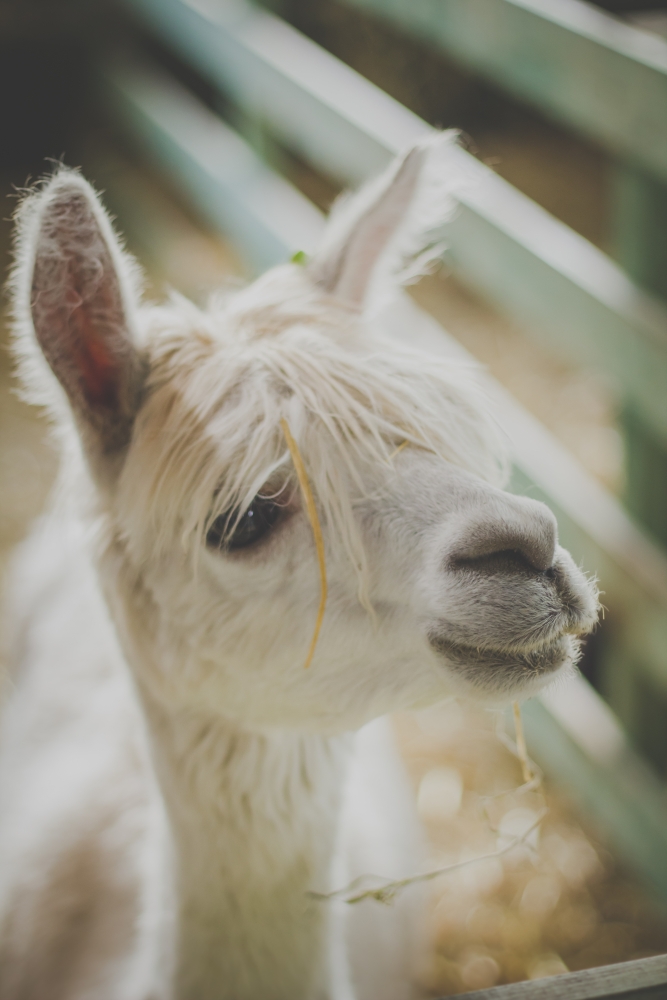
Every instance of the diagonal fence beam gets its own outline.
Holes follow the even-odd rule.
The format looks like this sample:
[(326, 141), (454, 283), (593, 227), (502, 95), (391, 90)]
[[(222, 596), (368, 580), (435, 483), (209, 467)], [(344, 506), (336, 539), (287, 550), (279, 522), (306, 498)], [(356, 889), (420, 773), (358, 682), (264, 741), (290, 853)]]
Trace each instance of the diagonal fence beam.
[(446, 0), (343, 0), (337, 1), (374, 15), (443, 52), (481, 76), (596, 141), (614, 156), (621, 156), (667, 184), (667, 41), (624, 22), (581, 0)]
[(663, 1000), (667, 995), (667, 956), (660, 955), (618, 964), (568, 973), (535, 981), (528, 981), (451, 996), (450, 1000), (522, 1000), (617, 1000)]

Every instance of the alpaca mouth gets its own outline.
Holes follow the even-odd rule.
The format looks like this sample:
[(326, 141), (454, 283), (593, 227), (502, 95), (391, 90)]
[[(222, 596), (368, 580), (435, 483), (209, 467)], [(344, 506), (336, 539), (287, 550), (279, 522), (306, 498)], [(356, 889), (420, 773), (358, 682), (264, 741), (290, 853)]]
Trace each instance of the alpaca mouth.
[(447, 660), (448, 664), (474, 688), (484, 692), (505, 693), (514, 693), (543, 682), (565, 665), (577, 662), (579, 642), (571, 635), (567, 634), (546, 642), (538, 648), (525, 652), (478, 648), (449, 640), (441, 635), (431, 634), (428, 639), (432, 647)]

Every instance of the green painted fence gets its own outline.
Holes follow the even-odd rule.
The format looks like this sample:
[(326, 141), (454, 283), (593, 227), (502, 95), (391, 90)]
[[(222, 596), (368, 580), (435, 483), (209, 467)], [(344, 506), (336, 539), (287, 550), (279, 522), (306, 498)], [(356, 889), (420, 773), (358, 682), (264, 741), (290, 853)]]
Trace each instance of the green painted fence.
[(615, 156), (622, 157), (667, 184), (667, 42), (618, 20), (588, 3), (577, 0), (359, 0), (339, 0), (348, 5), (372, 13), (441, 50), (485, 78), (598, 142)]

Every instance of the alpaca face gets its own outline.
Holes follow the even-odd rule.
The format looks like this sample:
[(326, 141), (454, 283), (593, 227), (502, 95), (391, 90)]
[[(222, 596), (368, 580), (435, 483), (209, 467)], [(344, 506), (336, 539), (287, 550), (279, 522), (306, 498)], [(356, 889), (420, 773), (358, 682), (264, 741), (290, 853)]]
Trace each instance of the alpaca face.
[[(426, 446), (403, 446), (395, 429), (384, 453), (369, 449), (348, 470), (343, 449), (299, 397), (298, 382), (285, 375), (296, 358), (314, 365), (310, 380), (327, 412), (334, 410), (316, 371), (333, 382), (344, 407), (342, 379), (359, 370), (377, 406), (384, 404), (385, 381), (372, 362), (406, 378), (426, 369), (423, 358), (379, 347), (356, 322), (333, 329), (292, 326), (286, 302), (307, 298), (307, 276), (282, 268), (242, 295), (264, 297), (263, 318), (274, 332), (258, 336), (256, 311), (247, 323), (253, 334), (244, 342), (245, 311), (234, 301), (208, 317), (186, 309), (178, 333), (172, 316), (171, 348), (165, 355), (164, 313), (156, 314), (147, 393), (113, 498), (113, 529), (135, 583), (115, 588), (124, 597), (121, 618), (139, 670), (155, 655), (150, 685), (161, 684), (163, 698), (198, 710), (213, 708), (255, 727), (287, 725), (328, 731), (357, 726), (380, 713), (431, 703), (454, 691), (494, 699), (529, 693), (576, 659), (576, 636), (591, 628), (596, 618), (595, 594), (567, 553), (558, 547), (555, 520), (545, 505), (509, 494)], [(303, 669), (318, 611), (320, 581), (313, 534), (278, 417), (283, 412), (294, 431), (316, 496), (325, 540), (329, 597), (312, 667)], [(417, 383), (420, 395), (447, 416), (441, 436), (467, 406), (466, 394), (434, 372)], [(485, 468), (486, 443), (480, 426), (468, 445), (469, 466)], [(241, 469), (251, 454), (259, 455), (257, 468)], [(229, 487), (236, 479), (244, 484), (243, 497)], [(152, 629), (149, 655), (145, 651), (147, 626)], [(278, 309), (286, 327), (277, 333)], [(156, 532), (162, 529), (165, 541), (156, 546)]]
[[(16, 282), (19, 322), (35, 337), (66, 395), (98, 496), (101, 578), (124, 648), (142, 689), (168, 706), (225, 715), (253, 728), (289, 726), (331, 732), (355, 727), (385, 712), (427, 704), (457, 690), (492, 699), (528, 693), (576, 659), (576, 637), (592, 628), (598, 610), (594, 591), (557, 543), (555, 521), (546, 506), (499, 490), (498, 442), (465, 372), (374, 338), (365, 327), (362, 303), (382, 264), (397, 258), (393, 240), (414, 248), (411, 216), (420, 217), (438, 147), (419, 147), (336, 214), (320, 251), (307, 269), (288, 264), (204, 313), (179, 300), (161, 308), (140, 308), (128, 267), (95, 195), (79, 176), (62, 171), (26, 205)], [(298, 444), (316, 501), (325, 543), (329, 597), (312, 667), (303, 669), (318, 610), (320, 579), (312, 531), (281, 422), (285, 421)]]

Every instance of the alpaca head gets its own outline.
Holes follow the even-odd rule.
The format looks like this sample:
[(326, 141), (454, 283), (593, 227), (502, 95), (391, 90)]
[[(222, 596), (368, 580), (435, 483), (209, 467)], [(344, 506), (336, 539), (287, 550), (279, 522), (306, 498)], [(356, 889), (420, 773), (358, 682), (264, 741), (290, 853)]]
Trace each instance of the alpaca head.
[[(76, 173), (61, 170), (25, 202), (21, 212), (15, 286), (17, 325), (28, 380), (41, 403), (49, 401), (70, 439), (79, 439), (94, 493), (101, 577), (126, 654), (144, 691), (167, 706), (224, 715), (252, 728), (283, 726), (330, 731), (351, 728), (387, 711), (429, 704), (454, 690), (494, 700), (530, 692), (576, 659), (577, 637), (594, 627), (597, 595), (557, 542), (555, 519), (544, 505), (502, 491), (502, 447), (468, 373), (460, 367), (412, 352), (370, 331), (368, 304), (422, 258), (426, 232), (443, 219), (442, 152), (449, 140), (442, 137), (415, 149), (334, 213), (317, 254), (306, 267), (290, 264), (275, 269), (243, 290), (219, 299), (204, 312), (176, 296), (161, 307), (141, 305), (134, 274), (91, 187)], [(313, 493), (324, 538), (329, 594), (314, 661), (303, 670), (321, 595), (314, 537), (285, 436), (285, 423), (298, 445)]]

